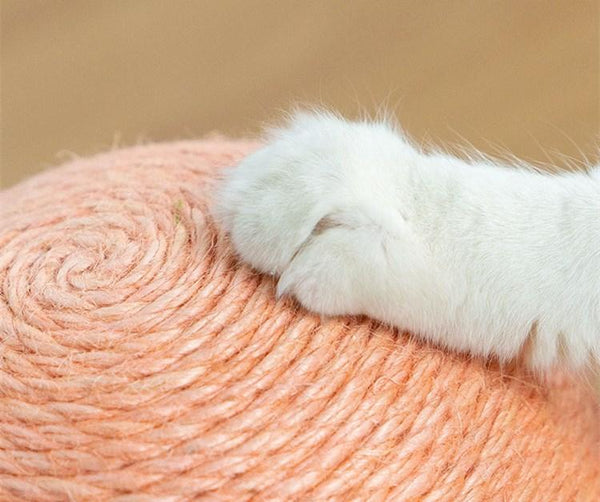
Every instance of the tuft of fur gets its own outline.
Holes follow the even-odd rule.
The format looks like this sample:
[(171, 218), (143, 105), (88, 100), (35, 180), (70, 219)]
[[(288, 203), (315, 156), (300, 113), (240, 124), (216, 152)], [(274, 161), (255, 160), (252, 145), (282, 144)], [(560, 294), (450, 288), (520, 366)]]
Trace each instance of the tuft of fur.
[(270, 131), (267, 145), (227, 172), (216, 201), (215, 211), (241, 259), (262, 272), (279, 276), (277, 293), (292, 295), (306, 308), (325, 315), (366, 315), (414, 333), (448, 348), (508, 360), (518, 357), (527, 348), (527, 360), (533, 369), (546, 369), (561, 362), (578, 369), (599, 365), (600, 357), (600, 167), (586, 173), (544, 174), (520, 165), (508, 166), (477, 156), (468, 162), (438, 151), (426, 153), (413, 146), (390, 122), (349, 122), (329, 112), (295, 113), (284, 127)]

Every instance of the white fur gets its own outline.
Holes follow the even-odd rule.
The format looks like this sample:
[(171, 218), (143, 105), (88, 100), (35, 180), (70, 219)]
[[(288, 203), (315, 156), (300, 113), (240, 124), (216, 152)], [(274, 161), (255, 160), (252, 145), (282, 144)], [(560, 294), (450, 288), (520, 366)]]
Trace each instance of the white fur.
[(286, 128), (273, 131), (267, 146), (247, 157), (227, 174), (217, 198), (216, 212), (241, 258), (260, 271), (280, 276), (277, 293), (293, 295), (306, 308), (326, 315), (363, 314), (417, 334), (448, 348), (508, 360), (518, 356), (529, 339), (529, 362), (533, 368), (547, 368), (562, 361), (578, 369), (600, 361), (600, 168), (588, 173), (542, 174), (523, 167), (506, 167), (482, 158), (467, 162), (443, 153), (422, 153), (392, 127), (384, 123), (348, 122), (330, 114), (297, 114)]

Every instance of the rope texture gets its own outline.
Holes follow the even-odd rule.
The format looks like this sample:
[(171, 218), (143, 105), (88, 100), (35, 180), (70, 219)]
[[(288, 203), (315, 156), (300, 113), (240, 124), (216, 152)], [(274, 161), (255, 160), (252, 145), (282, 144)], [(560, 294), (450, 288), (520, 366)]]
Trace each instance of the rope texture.
[(238, 264), (209, 217), (210, 194), (220, 167), (234, 163), (258, 145), (215, 138), (196, 142), (142, 146), (70, 162), (0, 194), (0, 500), (53, 501), (231, 501), (298, 500), (600, 501), (600, 413), (589, 392), (561, 377), (545, 388), (526, 375), (445, 352), (364, 319), (322, 319), (301, 310), (290, 300), (274, 301), (274, 282)]

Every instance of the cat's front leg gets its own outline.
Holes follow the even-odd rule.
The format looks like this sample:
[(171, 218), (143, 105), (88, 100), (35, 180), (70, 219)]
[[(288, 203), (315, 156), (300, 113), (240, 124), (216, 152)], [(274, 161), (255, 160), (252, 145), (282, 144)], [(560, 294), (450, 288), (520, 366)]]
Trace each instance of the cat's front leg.
[[(600, 336), (594, 332), (600, 312), (599, 280), (600, 260), (593, 247), (600, 238), (598, 184), (585, 177), (561, 180), (483, 162), (467, 163), (443, 154), (425, 154), (417, 150), (388, 124), (352, 123), (328, 114), (296, 115), (287, 127), (273, 132), (266, 147), (249, 156), (227, 173), (217, 197), (216, 214), (228, 233), (239, 256), (258, 270), (279, 276), (278, 294), (291, 294), (306, 308), (325, 315), (364, 314), (414, 333), (449, 348), (507, 360), (515, 357), (529, 344), (531, 366), (548, 367), (562, 357), (574, 367), (600, 357)], [(578, 193), (574, 202), (569, 195)]]

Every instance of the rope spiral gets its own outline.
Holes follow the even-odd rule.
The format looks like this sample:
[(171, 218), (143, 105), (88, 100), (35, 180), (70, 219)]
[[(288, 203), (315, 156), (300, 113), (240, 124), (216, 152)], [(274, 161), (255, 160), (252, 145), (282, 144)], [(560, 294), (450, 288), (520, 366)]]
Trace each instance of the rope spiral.
[(303, 311), (289, 300), (275, 302), (273, 281), (238, 264), (210, 218), (210, 194), (219, 168), (235, 162), (258, 145), (214, 138), (196, 142), (142, 146), (70, 162), (0, 194), (0, 501), (174, 501), (351, 500), (450, 501), (508, 500), (545, 501), (600, 500), (600, 412), (585, 389), (559, 377), (547, 388), (518, 373), (442, 351), (364, 319), (322, 319)]

